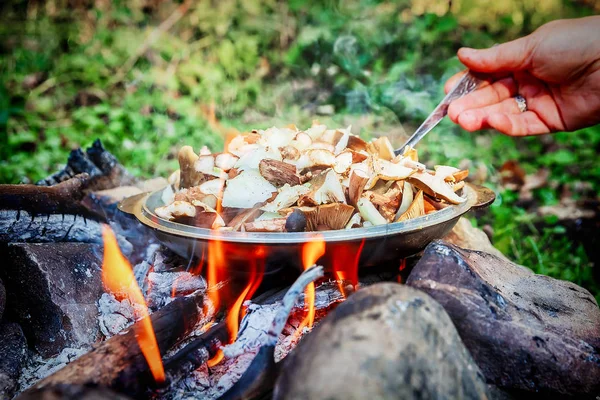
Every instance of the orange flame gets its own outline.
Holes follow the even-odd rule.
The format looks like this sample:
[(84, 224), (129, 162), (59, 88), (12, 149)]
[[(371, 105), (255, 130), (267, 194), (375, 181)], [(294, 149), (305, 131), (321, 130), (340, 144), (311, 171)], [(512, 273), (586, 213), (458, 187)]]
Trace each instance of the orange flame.
[(350, 281), (355, 291), (358, 284), (358, 267), (362, 251), (365, 243), (365, 239), (363, 239), (355, 252), (349, 245), (344, 244), (342, 248), (334, 250), (335, 257), (333, 261), (333, 270), (337, 280), (339, 289), (343, 297), (346, 298), (347, 294), (342, 281), (348, 280)]
[[(325, 254), (325, 248), (326, 246), (324, 241), (321, 237), (318, 241), (308, 242), (302, 247), (302, 263), (305, 270), (314, 266), (318, 259)], [(313, 328), (315, 312), (315, 286), (313, 282), (306, 286), (305, 295), (305, 303), (308, 307), (307, 315), (301, 323), (296, 331), (295, 337), (301, 334), (304, 328), (305, 327)]]
[[(249, 260), (249, 276), (247, 281), (241, 292), (237, 297), (228, 311), (226, 321), (229, 334), (230, 344), (236, 340), (239, 328), (239, 323), (245, 314), (245, 310), (242, 310), (242, 306), (245, 300), (250, 299), (259, 287), (264, 273), (264, 264), (266, 252), (262, 246), (259, 246), (255, 252), (253, 258)], [(212, 281), (212, 288), (221, 281), (222, 275), (226, 274), (224, 257), (225, 253), (225, 244), (217, 239), (211, 247), (210, 243), (208, 255), (209, 259), (208, 271), (209, 281), (209, 288)], [(215, 312), (221, 303), (221, 291), (216, 288), (208, 292), (212, 294), (211, 300), (215, 306)], [(219, 350), (207, 363), (208, 367), (212, 367), (221, 362), (224, 357), (222, 350)]]
[(148, 363), (151, 372), (156, 382), (161, 383), (165, 381), (165, 373), (159, 349), (143, 295), (135, 279), (133, 271), (129, 262), (122, 254), (119, 248), (114, 234), (111, 228), (104, 224), (102, 232), (104, 244), (104, 252), (102, 270), (102, 278), (106, 289), (120, 298), (128, 298), (131, 302), (143, 305), (142, 310), (142, 318), (135, 332), (136, 339), (144, 356)]
[(402, 259), (399, 266), (399, 271), (397, 279), (398, 283), (402, 283), (402, 277), (401, 273), (406, 267), (406, 259)]

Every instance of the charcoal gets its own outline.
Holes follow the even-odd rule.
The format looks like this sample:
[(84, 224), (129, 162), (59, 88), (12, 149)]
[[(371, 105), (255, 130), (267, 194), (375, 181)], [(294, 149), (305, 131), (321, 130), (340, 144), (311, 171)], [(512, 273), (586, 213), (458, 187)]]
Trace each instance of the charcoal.
[(0, 399), (7, 399), (12, 398), (17, 387), (19, 376), (26, 360), (27, 352), (27, 343), (22, 330), (18, 324), (14, 323), (5, 323), (0, 325)]
[(87, 190), (94, 191), (113, 188), (133, 184), (136, 180), (117, 160), (112, 154), (105, 149), (98, 138), (85, 152), (80, 148), (72, 151), (69, 156), (67, 164), (63, 169), (38, 182), (38, 185), (48, 186), (56, 184), (68, 179), (79, 173), (87, 173), (92, 178)]
[(600, 310), (593, 296), (586, 290), (573, 283), (535, 274), (529, 269), (510, 262), (506, 258), (482, 252), (465, 250), (442, 241), (436, 241), (429, 245), (408, 278), (407, 284), (427, 292), (443, 306), (452, 319), (463, 341), (489, 382), (501, 388), (523, 390), (551, 395), (592, 396), (600, 393)]
[(7, 315), (21, 325), (30, 345), (45, 357), (57, 354), (66, 346), (74, 347), (93, 343), (99, 336), (97, 320), (98, 309), (96, 304), (103, 291), (101, 279), (101, 267), (102, 247), (96, 244), (74, 243), (10, 243), (4, 250), (5, 263), (0, 271), (7, 291)]
[(479, 370), (463, 344), (448, 315), (441, 306), (425, 293), (406, 286), (394, 283), (378, 283), (361, 290), (351, 296), (328, 315), (284, 360), (282, 369), (274, 390), (274, 399), (292, 398), (363, 399), (426, 399), (439, 398), (487, 399), (487, 388)]
[(0, 322), (2, 322), (3, 313), (5, 308), (6, 300), (6, 291), (2, 281), (2, 279), (0, 279)]

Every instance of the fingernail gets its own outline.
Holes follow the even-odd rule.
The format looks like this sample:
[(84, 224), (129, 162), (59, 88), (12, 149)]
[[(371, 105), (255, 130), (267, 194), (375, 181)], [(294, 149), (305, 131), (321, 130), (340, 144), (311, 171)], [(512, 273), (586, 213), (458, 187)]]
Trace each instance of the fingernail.
[(460, 48), (458, 52), (460, 56), (465, 56), (467, 57), (475, 55), (475, 54), (477, 50), (472, 48), (464, 47), (462, 48)]

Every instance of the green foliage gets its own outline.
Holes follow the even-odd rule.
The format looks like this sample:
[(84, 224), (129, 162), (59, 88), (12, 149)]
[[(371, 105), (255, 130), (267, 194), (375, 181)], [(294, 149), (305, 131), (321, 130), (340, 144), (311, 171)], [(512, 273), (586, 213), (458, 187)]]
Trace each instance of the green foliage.
[[(0, 182), (36, 181), (61, 166), (72, 148), (89, 145), (97, 137), (135, 174), (148, 177), (167, 174), (176, 167), (175, 152), (183, 143), (221, 149), (224, 131), (231, 127), (242, 130), (292, 123), (308, 126), (318, 105), (333, 104), (336, 114), (318, 119), (336, 125), (352, 125), (366, 136), (384, 133), (399, 141), (425, 117), (442, 97), (442, 82), (462, 67), (454, 55), (460, 46), (484, 47), (523, 35), (551, 18), (586, 15), (593, 12), (563, 0), (476, 1), (406, 0), (299, 1), (247, 0), (194, 1), (172, 28), (158, 32), (157, 27), (171, 19), (182, 2), (132, 2), (121, 0), (72, 8), (66, 0), (24, 1), (0, 5), (0, 177)], [(444, 120), (420, 146), (421, 157), (429, 164), (469, 165), (473, 173), (485, 173), (486, 184), (498, 190), (498, 200), (486, 215), (478, 216), (477, 224), (492, 226), (495, 245), (512, 258), (537, 272), (576, 282), (600, 294), (591, 276), (592, 267), (580, 243), (566, 236), (562, 225), (557, 220), (541, 220), (536, 214), (536, 206), (557, 204), (565, 191), (575, 198), (596, 198), (600, 188), (600, 166), (595, 159), (600, 146), (600, 127), (589, 128), (576, 133), (560, 133), (551, 137), (515, 139), (495, 133), (470, 134)], [(516, 192), (501, 189), (497, 171), (506, 160), (516, 160), (528, 174), (546, 167), (550, 172), (549, 184), (534, 191), (533, 204), (525, 208)], [(210, 123), (207, 112), (213, 105), (222, 127)]]

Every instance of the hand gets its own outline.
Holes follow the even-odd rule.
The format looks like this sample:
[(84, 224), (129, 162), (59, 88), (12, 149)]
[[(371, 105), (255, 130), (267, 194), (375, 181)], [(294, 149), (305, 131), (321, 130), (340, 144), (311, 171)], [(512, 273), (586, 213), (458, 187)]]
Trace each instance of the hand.
[[(492, 128), (511, 136), (522, 136), (542, 134), (557, 131), (571, 131), (600, 123), (600, 16), (579, 19), (554, 21), (544, 25), (530, 35), (489, 49), (479, 50), (464, 48), (459, 50), (458, 57), (465, 66), (485, 76), (487, 81), (478, 90), (451, 103), (448, 112), (450, 119), (470, 131)], [(526, 99), (528, 111), (521, 113), (514, 98), (518, 94)], [(454, 76), (447, 81), (445, 87), (447, 93), (464, 72)]]

